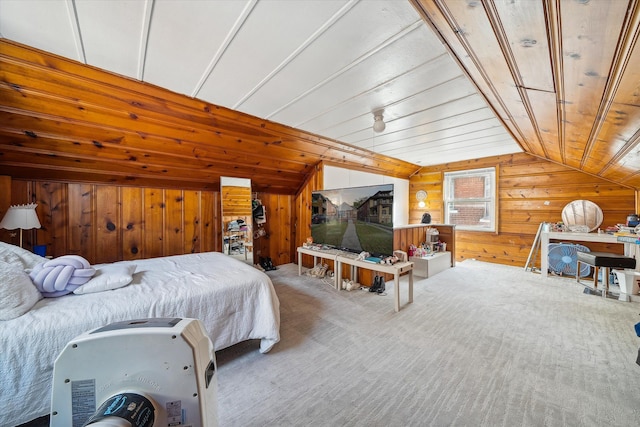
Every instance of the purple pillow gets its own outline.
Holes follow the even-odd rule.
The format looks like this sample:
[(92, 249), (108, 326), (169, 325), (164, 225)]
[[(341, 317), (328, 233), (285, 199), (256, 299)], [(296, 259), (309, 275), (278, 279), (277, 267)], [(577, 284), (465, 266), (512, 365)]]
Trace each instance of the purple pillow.
[(65, 255), (36, 265), (29, 275), (34, 284), (44, 297), (56, 297), (65, 295), (70, 293), (91, 279), (95, 273), (95, 269), (91, 268), (89, 262), (81, 256), (75, 255)]

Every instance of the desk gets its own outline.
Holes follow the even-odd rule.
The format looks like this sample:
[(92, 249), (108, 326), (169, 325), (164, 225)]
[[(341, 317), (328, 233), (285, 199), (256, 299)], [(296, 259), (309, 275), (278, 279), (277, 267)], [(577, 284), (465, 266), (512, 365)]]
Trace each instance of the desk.
[(392, 274), (394, 275), (394, 308), (397, 313), (400, 309), (400, 295), (399, 278), (402, 273), (409, 273), (408, 296), (408, 303), (413, 303), (413, 262), (401, 262), (391, 265), (373, 263), (355, 259), (356, 255), (352, 257), (343, 254), (336, 257), (337, 267), (336, 277), (342, 277), (342, 265), (346, 264), (356, 268), (361, 268), (383, 273)]
[(540, 233), (541, 245), (541, 274), (544, 278), (548, 276), (548, 256), (550, 240), (560, 240), (566, 242), (597, 242), (602, 243), (625, 244), (625, 254), (629, 253), (629, 243), (619, 241), (617, 236), (605, 233), (600, 234), (596, 233), (570, 232), (547, 232), (543, 231)]
[[(336, 260), (336, 258), (338, 255), (339, 251), (335, 249), (312, 249), (312, 247), (297, 247), (298, 257), (298, 270), (299, 276), (302, 275), (302, 259), (301, 254), (310, 255), (314, 257), (313, 265), (316, 266), (318, 258), (323, 259), (329, 259), (334, 261), (334, 267), (337, 274), (338, 267)], [(340, 289), (340, 284), (339, 275), (334, 273), (334, 286), (336, 289)]]
[[(638, 261), (640, 260), (640, 236), (636, 235), (620, 235), (616, 236), (619, 243), (625, 244), (625, 255), (630, 256), (634, 258)], [(636, 271), (640, 272), (640, 262), (637, 262), (636, 267)]]

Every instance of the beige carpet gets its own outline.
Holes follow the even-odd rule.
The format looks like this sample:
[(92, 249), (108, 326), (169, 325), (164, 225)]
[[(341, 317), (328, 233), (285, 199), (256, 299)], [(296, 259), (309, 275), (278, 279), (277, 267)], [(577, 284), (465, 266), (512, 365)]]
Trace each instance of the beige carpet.
[[(388, 295), (380, 296), (363, 291), (336, 291), (326, 281), (297, 275), (297, 267), (291, 263), (269, 273), (281, 301), (281, 341), (267, 355), (259, 354), (257, 342), (243, 343), (218, 353), (218, 407), (220, 426), (621, 426), (640, 426), (640, 367), (635, 362), (640, 342), (633, 325), (640, 321), (640, 305), (583, 294), (583, 288), (568, 278), (541, 279), (540, 275), (518, 268), (467, 260), (431, 278), (415, 281), (415, 301), (397, 313), (393, 312), (393, 283), (387, 282)], [(402, 304), (407, 299), (405, 278), (401, 284)]]

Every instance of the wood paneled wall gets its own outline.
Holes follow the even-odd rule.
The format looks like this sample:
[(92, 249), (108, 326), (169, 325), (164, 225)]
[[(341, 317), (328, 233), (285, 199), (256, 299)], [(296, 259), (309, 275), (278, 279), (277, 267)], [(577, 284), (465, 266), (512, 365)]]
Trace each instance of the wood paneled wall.
[[(526, 263), (540, 223), (561, 221), (561, 213), (564, 206), (574, 200), (591, 200), (600, 206), (604, 215), (602, 227), (626, 222), (627, 215), (637, 211), (635, 190), (524, 153), (425, 167), (410, 179), (410, 223), (418, 223), (424, 211), (430, 212), (434, 223), (443, 221), (443, 172), (496, 166), (498, 171), (498, 233), (466, 231), (456, 228), (456, 247), (455, 256), (458, 261), (474, 258), (479, 260), (523, 267)], [(428, 191), (427, 207), (419, 210), (414, 195), (419, 188)], [(620, 245), (587, 244), (592, 250), (621, 251)], [(538, 266), (540, 257), (537, 253)]]
[(253, 241), (254, 247), (254, 258), (257, 263), (261, 257), (270, 257), (275, 265), (280, 265), (293, 262), (295, 250), (293, 246), (294, 206), (294, 196), (263, 193), (258, 193), (257, 197), (261, 202), (265, 209), (266, 223), (264, 227), (267, 234)]
[(439, 241), (445, 242), (447, 246), (446, 250), (452, 253), (452, 265), (455, 265), (456, 239), (456, 227), (451, 225), (437, 224), (420, 224), (402, 227), (394, 229), (394, 249), (404, 251), (408, 253), (409, 245), (418, 245), (425, 242), (427, 229), (431, 227), (437, 229), (439, 233)]
[(29, 182), (13, 180), (12, 194), (19, 194), (38, 203), (37, 212), (43, 228), (36, 230), (34, 240), (28, 244), (47, 244), (47, 254), (54, 257), (69, 254), (80, 254), (92, 263), (98, 263), (209, 251), (219, 251), (221, 247), (219, 211), (219, 192), (111, 186), (102, 185), (37, 181)]
[(252, 196), (251, 187), (231, 186), (224, 185), (221, 190), (222, 193), (221, 198), (223, 216), (236, 217), (250, 217), (252, 214)]
[[(57, 256), (72, 253), (83, 255), (94, 263), (214, 250), (221, 251), (221, 225), (219, 192), (38, 181), (14, 180), (10, 182), (11, 196), (3, 195), (0, 200), (13, 204), (36, 202), (43, 227), (35, 233), (25, 232), (24, 239), (27, 247), (33, 244), (48, 244), (48, 255)], [(540, 222), (560, 222), (562, 208), (574, 199), (592, 200), (602, 208), (604, 215), (603, 226), (625, 222), (627, 214), (637, 212), (636, 191), (524, 153), (424, 168), (410, 180), (410, 223), (419, 223), (423, 212), (428, 211), (432, 216), (432, 224), (443, 221), (442, 190), (442, 172), (493, 166), (498, 166), (498, 233), (473, 232), (456, 229), (455, 259), (459, 261), (470, 258), (524, 267)], [(309, 236), (311, 192), (322, 188), (323, 168), (320, 164), (296, 196), (257, 193), (266, 209), (268, 235), (253, 242), (256, 260), (261, 256), (269, 256), (278, 265), (296, 261), (296, 249)], [(418, 209), (414, 194), (419, 189), (426, 189), (428, 196), (426, 209)], [(620, 251), (619, 245), (589, 245), (592, 250)], [(5, 230), (0, 239), (17, 244), (17, 238), (11, 240)], [(313, 259), (303, 259), (304, 265), (310, 265)], [(5, 189), (8, 184), (6, 179), (1, 183)]]
[[(293, 252), (293, 258), (294, 262), (298, 262), (296, 249), (304, 243), (307, 238), (311, 236), (311, 212), (312, 192), (324, 189), (324, 163), (320, 163), (316, 167), (315, 171), (309, 178), (296, 196), (295, 201), (295, 232)], [(303, 265), (308, 266), (313, 266), (313, 257), (307, 255), (303, 255)]]
[[(443, 189), (442, 185), (443, 179), (443, 173), (439, 170), (427, 170), (423, 169), (409, 181), (409, 224), (417, 224), (421, 223), (423, 213), (430, 213), (432, 223), (443, 223), (444, 220), (443, 215), (444, 210), (443, 203)], [(419, 201), (414, 197), (419, 190), (427, 191), (427, 197), (424, 209), (418, 206)]]
[[(37, 212), (42, 225), (42, 229), (24, 234), (25, 248), (32, 249), (34, 244), (47, 245), (47, 254), (55, 257), (67, 254), (77, 254), (86, 258), (92, 263), (98, 263), (210, 251), (222, 251), (222, 222), (219, 192), (137, 187), (129, 187), (59, 182), (0, 179), (1, 201), (0, 211), (3, 215), (10, 204), (38, 203)], [(260, 256), (271, 257), (276, 265), (293, 262), (295, 253), (294, 232), (294, 196), (257, 193), (266, 209), (267, 222), (265, 226), (268, 235), (255, 240), (254, 251), (257, 262)], [(18, 245), (18, 238), (12, 238), (4, 229), (0, 240)]]

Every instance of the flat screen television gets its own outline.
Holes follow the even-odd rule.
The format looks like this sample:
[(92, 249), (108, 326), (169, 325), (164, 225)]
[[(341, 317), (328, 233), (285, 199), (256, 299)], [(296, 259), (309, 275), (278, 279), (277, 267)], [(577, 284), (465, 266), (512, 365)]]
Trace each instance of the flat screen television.
[(316, 191), (312, 193), (311, 233), (314, 243), (322, 244), (356, 253), (364, 251), (368, 252), (373, 256), (391, 256), (393, 252), (393, 184), (379, 185)]

